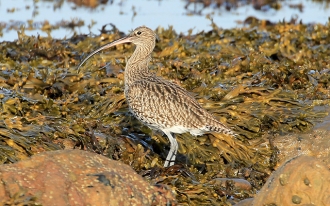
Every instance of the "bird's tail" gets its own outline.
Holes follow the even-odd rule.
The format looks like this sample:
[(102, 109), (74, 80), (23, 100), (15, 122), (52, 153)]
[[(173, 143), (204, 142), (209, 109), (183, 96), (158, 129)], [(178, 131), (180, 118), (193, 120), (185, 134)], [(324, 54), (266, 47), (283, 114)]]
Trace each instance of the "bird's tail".
[(209, 131), (213, 132), (227, 134), (225, 135), (235, 136), (235, 137), (239, 135), (233, 131), (233, 130), (229, 128), (219, 121), (213, 118), (210, 118), (208, 122), (208, 125), (206, 127)]

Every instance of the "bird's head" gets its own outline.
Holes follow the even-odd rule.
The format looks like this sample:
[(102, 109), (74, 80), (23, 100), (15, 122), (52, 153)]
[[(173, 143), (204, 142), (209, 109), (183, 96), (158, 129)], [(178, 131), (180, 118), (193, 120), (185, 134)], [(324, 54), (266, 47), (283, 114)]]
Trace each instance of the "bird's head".
[(154, 31), (149, 28), (145, 26), (141, 26), (133, 30), (127, 37), (132, 43), (138, 46), (145, 46), (151, 44), (153, 44), (154, 46), (157, 36)]
[(145, 26), (142, 26), (135, 29), (127, 36), (104, 45), (87, 55), (87, 57), (81, 61), (77, 68), (78, 72), (79, 72), (80, 67), (90, 58), (94, 55), (102, 50), (121, 44), (126, 43), (132, 43), (143, 49), (147, 50), (151, 52), (154, 49), (157, 36), (154, 31), (149, 28)]

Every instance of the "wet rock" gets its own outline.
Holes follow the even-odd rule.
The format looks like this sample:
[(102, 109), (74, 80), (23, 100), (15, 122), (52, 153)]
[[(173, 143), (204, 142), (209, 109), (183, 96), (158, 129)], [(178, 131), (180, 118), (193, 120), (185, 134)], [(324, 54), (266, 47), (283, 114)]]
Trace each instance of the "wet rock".
[(175, 204), (173, 193), (165, 188), (152, 186), (141, 177), (129, 166), (117, 161), (110, 160), (102, 156), (97, 154), (79, 150), (63, 150), (61, 151), (47, 152), (36, 155), (29, 159), (10, 165), (1, 165), (0, 170), (0, 178), (2, 181), (0, 185), (0, 205), (5, 204), (13, 205), (18, 203), (31, 204), (54, 205), (158, 205)]
[(235, 189), (236, 190), (251, 190), (252, 188), (251, 184), (246, 180), (242, 179), (234, 178), (216, 178), (211, 181), (210, 182), (210, 183), (219, 187), (224, 187), (225, 189), (228, 185), (232, 185)]
[[(330, 136), (329, 129), (329, 122), (325, 121), (320, 124), (317, 124), (317, 126), (322, 124), (323, 128), (320, 127), (309, 132), (300, 134), (290, 134), (276, 137), (273, 143), (279, 150), (278, 159), (278, 166), (282, 165), (285, 162), (293, 158), (301, 155), (310, 156), (316, 157), (326, 165), (330, 168), (330, 144), (329, 140)], [(329, 119), (329, 116), (326, 118)]]
[(284, 164), (276, 171), (271, 175), (264, 186), (256, 196), (251, 204), (243, 204), (239, 203), (238, 205), (310, 205), (317, 205), (321, 206), (330, 205), (330, 171), (321, 161), (316, 158), (307, 156), (299, 156), (288, 161)]

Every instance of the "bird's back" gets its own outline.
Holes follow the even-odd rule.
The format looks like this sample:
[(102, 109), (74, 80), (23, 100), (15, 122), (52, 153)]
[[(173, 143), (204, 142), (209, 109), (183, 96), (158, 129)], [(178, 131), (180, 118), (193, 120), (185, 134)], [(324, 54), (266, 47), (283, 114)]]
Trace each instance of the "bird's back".
[(205, 110), (187, 91), (176, 84), (153, 75), (149, 75), (144, 78), (142, 78), (132, 83), (125, 92), (129, 107), (132, 113), (141, 121), (150, 127), (175, 133), (180, 133), (189, 132), (194, 135), (200, 135), (209, 131), (219, 132), (233, 135), (234, 133)]

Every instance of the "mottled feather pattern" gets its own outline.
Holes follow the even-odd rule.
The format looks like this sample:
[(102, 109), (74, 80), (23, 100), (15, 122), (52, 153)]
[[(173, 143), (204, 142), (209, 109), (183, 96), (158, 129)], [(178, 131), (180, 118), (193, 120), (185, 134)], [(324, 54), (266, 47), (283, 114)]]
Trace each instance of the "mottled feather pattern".
[(190, 132), (194, 135), (200, 135), (209, 131), (220, 132), (228, 134), (233, 134), (233, 132), (218, 121), (203, 108), (199, 104), (188, 92), (176, 84), (153, 75), (150, 75), (139, 80), (130, 85), (126, 93), (126, 96), (130, 109), (134, 116), (148, 126), (162, 130), (177, 126), (181, 126), (186, 129), (176, 133)]

